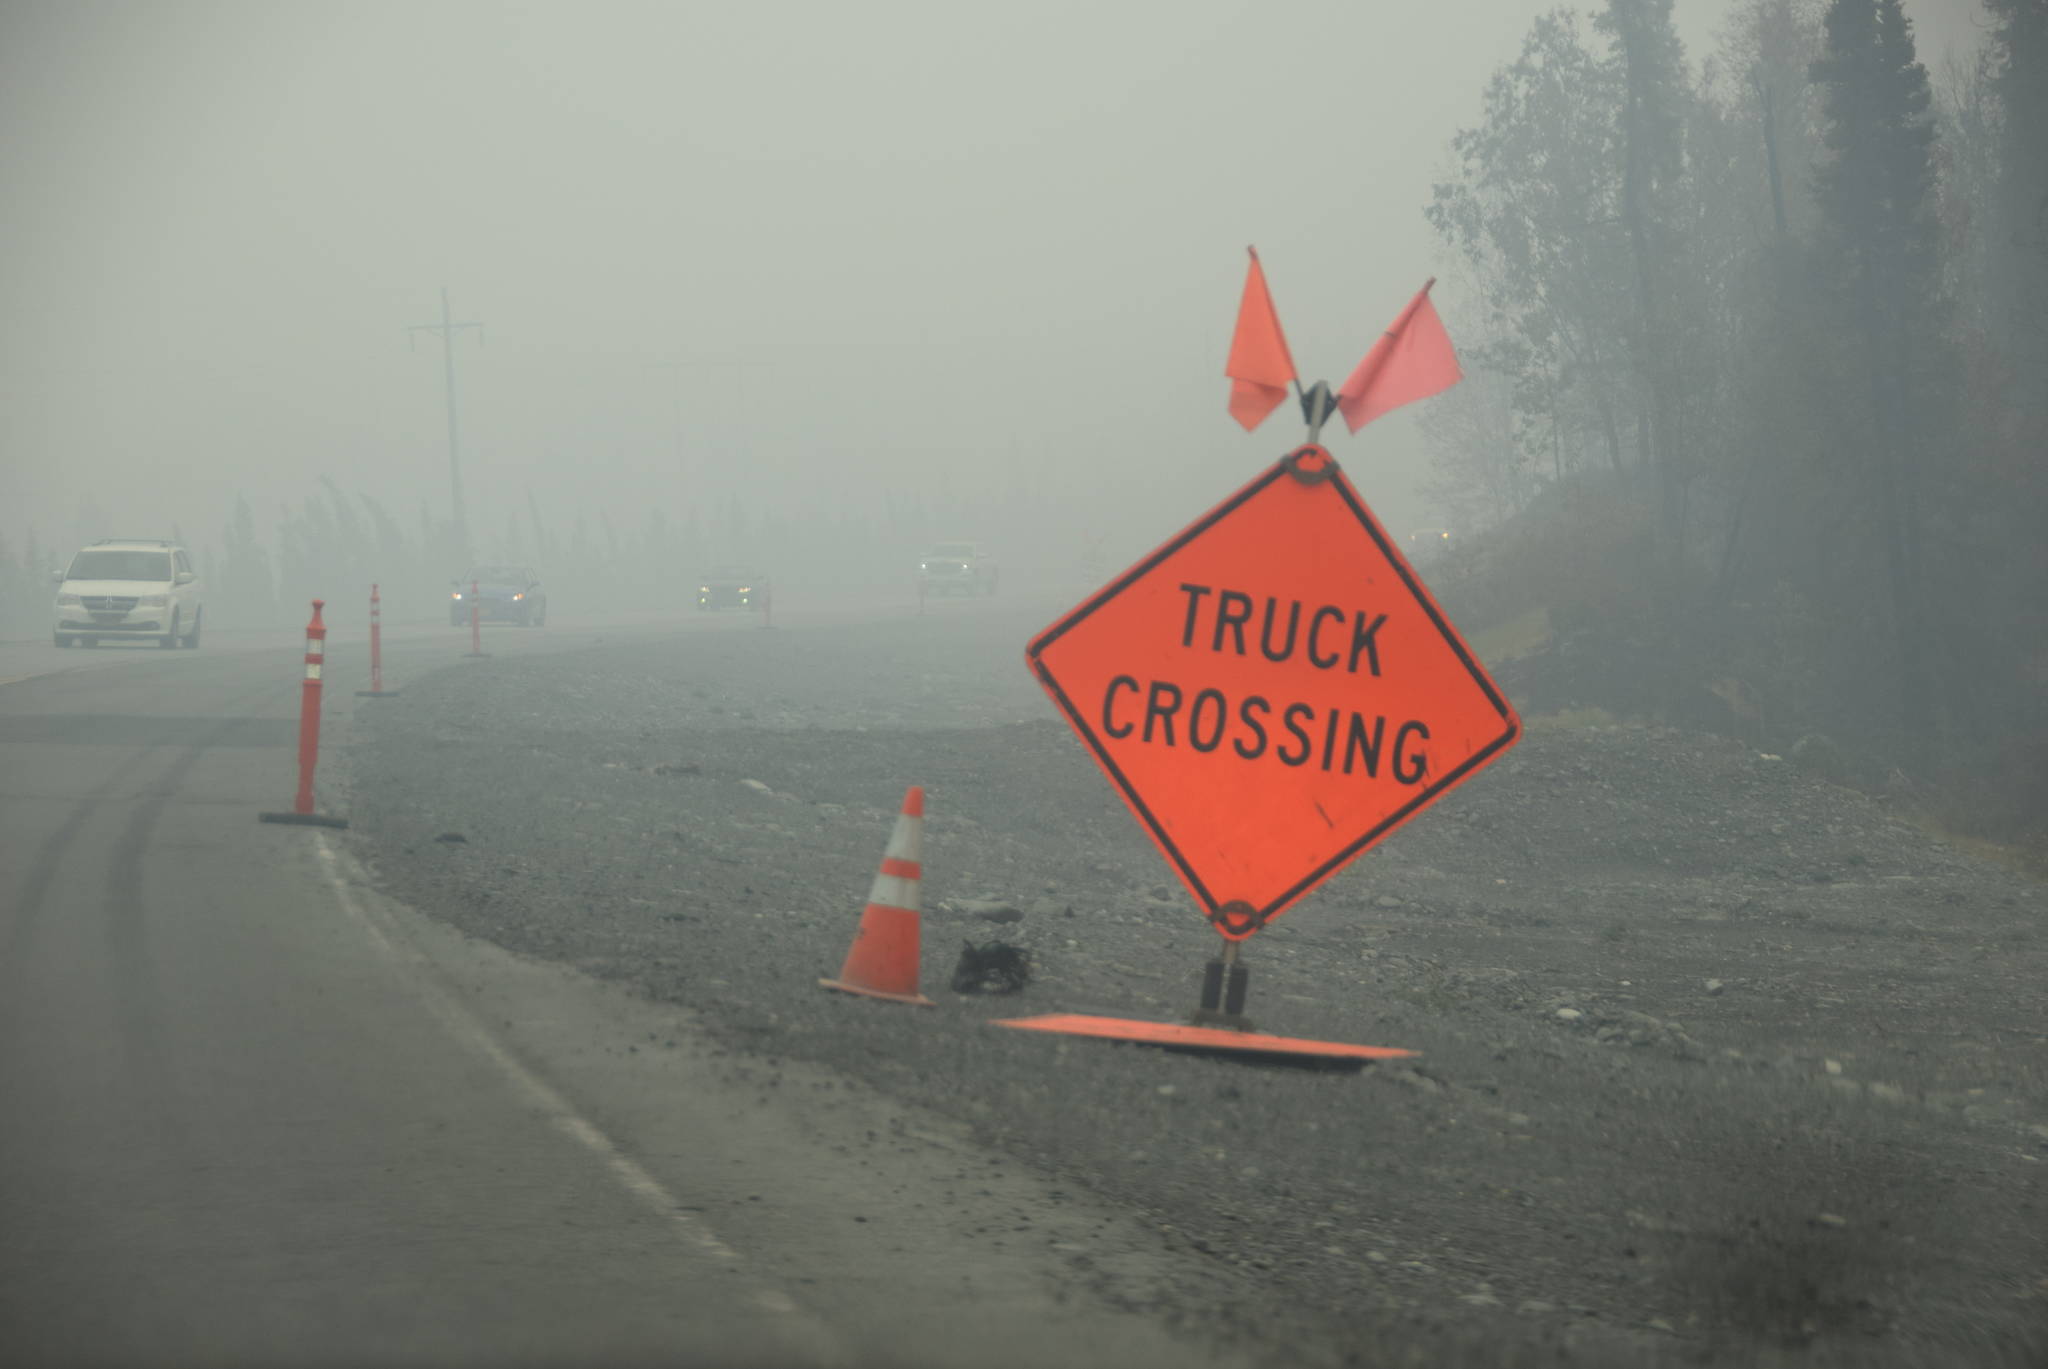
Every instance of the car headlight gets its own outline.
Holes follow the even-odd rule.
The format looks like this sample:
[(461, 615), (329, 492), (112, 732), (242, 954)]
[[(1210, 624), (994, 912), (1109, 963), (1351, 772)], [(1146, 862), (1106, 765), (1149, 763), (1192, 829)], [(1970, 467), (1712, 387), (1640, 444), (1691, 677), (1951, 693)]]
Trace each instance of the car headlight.
[(143, 607), (162, 607), (168, 605), (168, 595), (162, 594), (148, 595), (138, 596), (137, 605)]
[(752, 593), (751, 587), (740, 587), (736, 592), (743, 595)]
[(451, 598), (458, 601), (462, 599), (463, 597), (462, 593), (458, 592), (452, 592)]
[(79, 594), (71, 593), (59, 593), (57, 597), (57, 605), (62, 606), (81, 606), (82, 598)]
[(700, 594), (710, 594), (710, 588), (707, 584), (706, 586), (700, 586)]
[(511, 597), (515, 601), (521, 601), (526, 597), (522, 591), (521, 593), (516, 593)]
[(921, 562), (919, 568), (922, 571), (927, 571), (931, 568), (928, 563)]

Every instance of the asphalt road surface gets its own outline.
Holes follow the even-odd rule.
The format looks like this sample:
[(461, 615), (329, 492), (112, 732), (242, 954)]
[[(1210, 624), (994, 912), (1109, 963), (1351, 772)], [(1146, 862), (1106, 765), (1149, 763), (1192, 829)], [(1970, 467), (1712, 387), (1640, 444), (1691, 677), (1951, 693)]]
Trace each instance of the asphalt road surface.
[[(1127, 1277), (1182, 1278), (1176, 1259), (1129, 1216), (1045, 1198), (1042, 1180), (976, 1151), (961, 1130), (810, 1065), (738, 1066), (679, 1010), (464, 937), (376, 894), (333, 833), (258, 823), (258, 812), (290, 806), (301, 663), (298, 636), (209, 631), (205, 649), (0, 647), (0, 1362), (11, 1364), (1209, 1364), (1236, 1358), (1095, 1299), (1060, 1255), (969, 1238), (1014, 1211), (1050, 1211), (1050, 1245), (1117, 1250)], [(741, 617), (577, 628), (562, 613), (546, 631), (488, 630), (494, 655), (557, 653), (663, 633), (750, 631)], [(362, 639), (348, 626), (329, 642), (324, 778), (340, 779), (351, 712), (403, 702), (355, 698), (367, 675)], [(396, 626), (386, 635), (386, 688), (459, 662), (466, 643), (444, 626)], [(849, 1137), (903, 1139), (853, 1156)]]

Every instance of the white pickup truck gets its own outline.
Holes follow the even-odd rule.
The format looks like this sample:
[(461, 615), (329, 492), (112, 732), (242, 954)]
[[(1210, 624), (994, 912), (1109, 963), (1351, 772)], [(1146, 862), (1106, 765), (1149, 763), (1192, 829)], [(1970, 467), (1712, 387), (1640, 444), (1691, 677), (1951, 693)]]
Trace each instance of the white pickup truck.
[(983, 554), (974, 542), (949, 541), (936, 544), (919, 559), (918, 574), (921, 594), (969, 594), (994, 595), (999, 577), (994, 559)]

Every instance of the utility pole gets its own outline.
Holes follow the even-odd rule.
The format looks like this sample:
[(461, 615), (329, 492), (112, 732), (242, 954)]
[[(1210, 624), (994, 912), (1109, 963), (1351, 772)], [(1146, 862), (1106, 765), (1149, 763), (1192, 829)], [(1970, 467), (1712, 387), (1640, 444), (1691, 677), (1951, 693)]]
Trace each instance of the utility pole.
[(441, 289), (442, 319), (439, 324), (409, 326), (407, 330), (416, 346), (416, 335), (422, 332), (438, 334), (443, 342), (444, 352), (447, 424), (453, 524), (462, 555), (467, 558), (469, 550), (465, 505), (460, 467), (459, 438), (453, 343), (457, 333), (464, 329), (476, 329), (482, 343), (482, 326), (480, 322), (453, 322), (448, 291), (445, 286)]

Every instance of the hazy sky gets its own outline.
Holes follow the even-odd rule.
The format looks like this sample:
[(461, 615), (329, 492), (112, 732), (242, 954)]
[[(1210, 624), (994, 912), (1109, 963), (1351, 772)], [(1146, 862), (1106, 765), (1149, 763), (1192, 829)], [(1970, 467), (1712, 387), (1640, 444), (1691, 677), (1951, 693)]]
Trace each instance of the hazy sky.
[[(1451, 138), (1546, 0), (1439, 3), (1081, 3), (431, 4), (67, 4), (0, 4), (0, 533), (65, 541), (88, 491), (121, 534), (153, 535), (176, 519), (194, 542), (213, 541), (237, 490), (267, 513), (328, 477), (413, 519), (448, 507), (440, 353), (431, 337), (411, 351), (405, 326), (437, 319), (441, 286), (487, 333), (459, 352), (471, 521), (487, 536), (531, 490), (552, 510), (682, 509), (730, 487), (780, 486), (799, 502), (861, 500), (923, 484), (1056, 487), (1148, 540), (1168, 532), (1300, 436), (1285, 410), (1251, 437), (1227, 420), (1222, 367), (1248, 242), (1258, 243), (1302, 370), (1337, 382), (1444, 255), (1420, 214)], [(1333, 444), (1368, 497), (1397, 528), (1427, 518), (1412, 490), (1422, 465), (1413, 424), (1400, 415)], [(1975, 0), (1919, 0), (1924, 59), (1974, 35)], [(1701, 54), (1728, 6), (1681, 0), (1689, 48)]]

